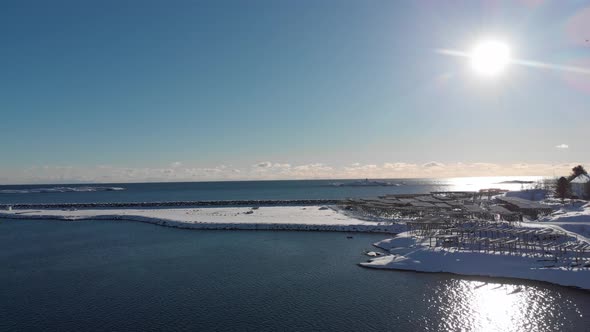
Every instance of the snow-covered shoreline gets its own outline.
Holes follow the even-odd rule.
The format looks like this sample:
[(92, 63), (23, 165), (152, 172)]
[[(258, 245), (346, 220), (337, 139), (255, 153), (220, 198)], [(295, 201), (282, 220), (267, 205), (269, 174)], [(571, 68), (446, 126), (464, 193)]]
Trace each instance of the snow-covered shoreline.
[(449, 273), (461, 275), (489, 277), (496, 277), (533, 280), (547, 282), (564, 286), (575, 287), (590, 290), (590, 268), (576, 267), (554, 266), (552, 261), (538, 257), (519, 255), (509, 255), (498, 252), (484, 253), (442, 248), (432, 248), (406, 233), (402, 233), (392, 239), (387, 239), (373, 244), (391, 254), (376, 258), (358, 264), (366, 268), (400, 270), (420, 272)]
[[(374, 244), (390, 254), (359, 264), (367, 268), (402, 270), (422, 272), (441, 272), (473, 276), (513, 278), (543, 281), (565, 286), (571, 286), (590, 290), (590, 268), (582, 265), (574, 266), (559, 264), (540, 256), (492, 251), (488, 252), (461, 250), (453, 248), (430, 247), (425, 238), (416, 237), (406, 232), (406, 225), (400, 221), (386, 221), (378, 218), (372, 220), (341, 210), (336, 206), (313, 205), (299, 206), (169, 208), (145, 209), (114, 208), (108, 209), (27, 209), (9, 210), (0, 212), (0, 219), (46, 219), (70, 221), (89, 220), (122, 220), (142, 222), (177, 228), (211, 230), (269, 230), (302, 231), (360, 232), (398, 234), (392, 238), (386, 239)], [(516, 228), (553, 228), (580, 241), (588, 241), (587, 232), (590, 222), (590, 203), (589, 205), (564, 208), (535, 222), (524, 222)]]
[[(454, 248), (430, 247), (429, 240), (423, 237), (416, 237), (407, 232), (403, 232), (392, 238), (386, 239), (373, 244), (390, 254), (360, 264), (361, 266), (371, 268), (401, 270), (423, 272), (441, 272), (472, 276), (495, 277), (535, 280), (590, 290), (590, 266), (586, 263), (581, 263), (576, 266), (568, 265), (568, 260), (562, 261), (552, 260), (540, 253), (535, 254), (497, 251), (461, 250)], [(516, 227), (523, 229), (551, 229), (568, 236), (578, 244), (590, 243), (590, 203), (578, 202), (574, 204), (562, 205), (558, 210), (536, 221), (525, 222)]]
[(256, 208), (248, 207), (183, 208), (169, 209), (107, 209), (59, 210), (55, 209), (35, 210), (16, 210), (0, 212), (0, 218), (7, 219), (46, 219), (72, 221), (85, 220), (122, 220), (143, 222), (165, 226), (188, 229), (231, 230), (277, 230), (310, 231), (363, 232), (378, 233), (398, 233), (405, 230), (405, 225), (388, 222), (367, 221), (354, 218), (341, 213), (334, 208), (323, 206), (273, 206)]

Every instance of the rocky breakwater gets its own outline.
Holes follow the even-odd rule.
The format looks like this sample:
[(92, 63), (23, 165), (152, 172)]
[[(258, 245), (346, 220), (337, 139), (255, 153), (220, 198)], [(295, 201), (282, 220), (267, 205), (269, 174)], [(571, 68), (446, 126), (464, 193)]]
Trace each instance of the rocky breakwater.
[(246, 206), (296, 206), (319, 205), (333, 205), (341, 203), (341, 200), (315, 199), (305, 199), (301, 200), (228, 200), (206, 201), (176, 201), (154, 202), (118, 202), (96, 203), (32, 203), (10, 204), (0, 204), (0, 209), (6, 210), (10, 208), (15, 209), (80, 209), (103, 208), (152, 208), (175, 207), (205, 207), (210, 206), (223, 207)]

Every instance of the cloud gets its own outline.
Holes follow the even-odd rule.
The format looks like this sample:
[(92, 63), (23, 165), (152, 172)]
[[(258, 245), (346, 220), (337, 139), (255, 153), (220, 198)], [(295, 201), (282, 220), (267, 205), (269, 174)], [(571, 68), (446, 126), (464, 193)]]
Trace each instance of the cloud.
[(255, 167), (264, 168), (268, 168), (272, 167), (272, 163), (267, 161), (266, 162), (262, 162), (258, 163), (255, 165), (254, 165)]
[(486, 169), (492, 171), (499, 168), (501, 166), (500, 165), (493, 163), (475, 162), (477, 163), (472, 163), (464, 166), (477, 169)]
[(272, 165), (272, 167), (277, 168), (287, 169), (291, 167), (291, 165), (287, 163), (282, 163), (284, 164), (278, 163), (276, 163)]
[(183, 166), (183, 163), (179, 161), (178, 161), (171, 163), (171, 165), (170, 166), (174, 168), (180, 167)]
[(422, 167), (427, 168), (441, 168), (445, 167), (445, 165), (441, 163), (432, 161), (434, 162), (429, 162), (422, 165)]
[(565, 144), (560, 144), (556, 146), (554, 146), (558, 149), (568, 149), (569, 147), (569, 145)]
[(249, 176), (256, 179), (295, 179), (318, 178), (329, 178), (332, 167), (326, 165), (321, 163), (316, 163), (297, 165), (294, 166), (288, 163), (283, 163), (263, 162), (255, 165), (249, 174), (246, 169), (242, 174), (245, 176)]
[(517, 164), (512, 164), (512, 167), (516, 169), (525, 169), (529, 168), (529, 165), (525, 163), (515, 163)]
[(320, 163), (315, 163), (311, 164), (301, 165), (293, 167), (294, 171), (331, 171), (333, 167), (330, 167), (324, 164)]
[(415, 164), (400, 162), (398, 162), (394, 163), (384, 163), (382, 168), (395, 170), (399, 171), (403, 170), (416, 168), (417, 165)]
[(266, 162), (260, 162), (254, 165), (254, 168), (263, 169), (287, 169), (291, 167), (291, 165), (287, 163), (273, 163), (269, 161), (264, 161)]
[(350, 172), (365, 171), (369, 171), (374, 170), (378, 168), (378, 166), (374, 164), (369, 164), (363, 165), (359, 163), (354, 163), (347, 167), (344, 167), (345, 170)]
[(569, 162), (558, 164), (529, 163), (521, 162), (506, 164), (483, 162), (466, 163), (462, 162), (454, 162), (442, 163), (433, 161), (423, 164), (418, 164), (403, 162), (388, 162), (381, 164), (366, 164), (356, 163), (345, 165), (330, 165), (322, 163), (311, 163), (294, 165), (287, 163), (265, 161), (250, 166), (238, 167), (234, 165), (223, 165), (204, 167), (173, 163), (165, 167), (121, 167), (109, 165), (86, 166), (56, 165), (33, 166), (20, 169), (9, 169), (0, 167), (0, 183), (8, 184), (29, 183), (98, 183), (176, 181), (253, 180), (294, 179), (315, 179), (404, 178), (486, 176), (564, 175), (568, 174), (575, 165), (590, 165), (590, 162)]

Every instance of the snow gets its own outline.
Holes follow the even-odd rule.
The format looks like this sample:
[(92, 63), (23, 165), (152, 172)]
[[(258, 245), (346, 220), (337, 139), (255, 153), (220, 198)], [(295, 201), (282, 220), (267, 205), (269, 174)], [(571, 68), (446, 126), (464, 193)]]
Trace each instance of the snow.
[(544, 200), (547, 195), (547, 190), (541, 189), (527, 189), (529, 190), (511, 191), (510, 191), (504, 194), (507, 197), (513, 197), (536, 201)]
[(138, 221), (181, 228), (202, 229), (227, 229), (304, 230), (337, 231), (379, 232), (397, 233), (406, 229), (404, 225), (387, 222), (380, 222), (361, 220), (340, 213), (335, 209), (322, 206), (274, 206), (257, 208), (245, 207), (218, 207), (196, 208), (156, 209), (107, 209), (53, 210), (49, 209), (37, 210), (20, 210), (4, 211), (0, 213), (0, 218), (23, 219), (53, 219), (74, 221), (104, 219)]
[[(390, 255), (375, 258), (359, 264), (365, 267), (381, 269), (407, 270), (425, 272), (444, 272), (464, 275), (515, 278), (535, 280), (549, 282), (561, 285), (590, 289), (590, 268), (580, 267), (568, 267), (564, 266), (552, 267), (555, 262), (543, 260), (539, 257), (523, 256), (515, 254), (511, 255), (497, 253), (484, 253), (468, 251), (461, 251), (454, 249), (432, 248), (406, 233), (402, 233), (392, 239), (374, 244), (383, 248), (390, 247)], [(404, 245), (398, 249), (389, 245)]]
[(569, 204), (563, 205), (556, 211), (549, 215), (543, 217), (538, 220), (538, 222), (531, 222), (530, 224), (538, 223), (544, 226), (549, 226), (562, 229), (568, 232), (574, 233), (580, 239), (590, 243), (590, 203), (582, 201), (574, 201)]
[(587, 174), (581, 174), (575, 178), (574, 179), (569, 182), (571, 183), (575, 183), (584, 184), (590, 182), (590, 176)]

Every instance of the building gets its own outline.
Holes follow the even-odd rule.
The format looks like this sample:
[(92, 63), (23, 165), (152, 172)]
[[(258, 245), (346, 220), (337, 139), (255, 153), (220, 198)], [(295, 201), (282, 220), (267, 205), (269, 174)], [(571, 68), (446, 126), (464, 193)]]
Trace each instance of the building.
[(579, 198), (590, 198), (590, 197), (588, 197), (587, 187), (585, 186), (588, 186), (590, 182), (590, 176), (587, 174), (582, 174), (570, 181), (572, 194), (578, 197)]

